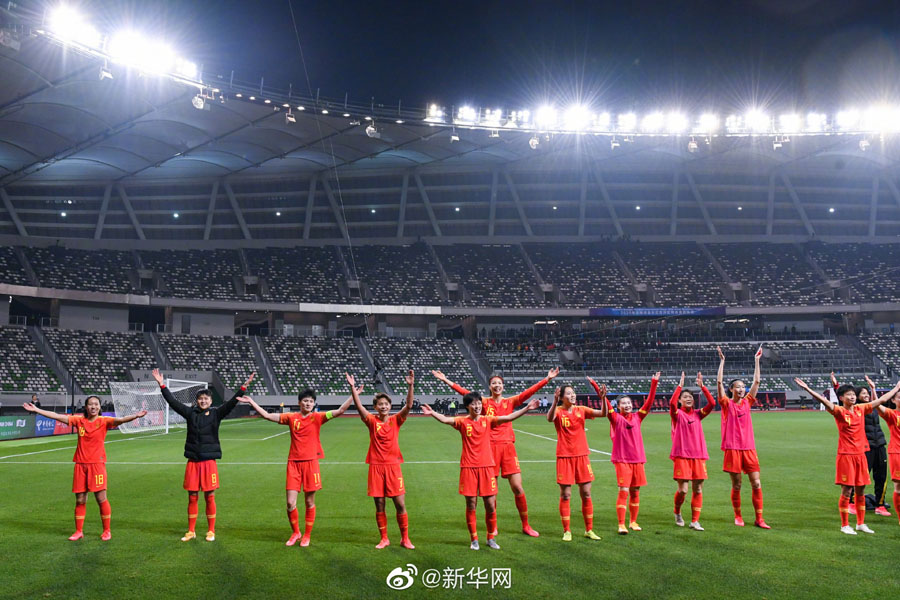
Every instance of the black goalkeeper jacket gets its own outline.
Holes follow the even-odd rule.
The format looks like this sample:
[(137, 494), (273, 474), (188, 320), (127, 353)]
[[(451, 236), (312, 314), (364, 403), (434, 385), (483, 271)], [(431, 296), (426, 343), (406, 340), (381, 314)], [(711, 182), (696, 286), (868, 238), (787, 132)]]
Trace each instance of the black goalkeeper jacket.
[(238, 397), (246, 391), (243, 387), (229, 400), (219, 407), (211, 407), (202, 411), (196, 404), (191, 407), (186, 406), (175, 398), (167, 387), (163, 385), (161, 389), (164, 399), (172, 409), (186, 420), (187, 430), (184, 452), (185, 458), (192, 461), (202, 461), (218, 459), (222, 456), (218, 433), (220, 422), (234, 409), (238, 402)]

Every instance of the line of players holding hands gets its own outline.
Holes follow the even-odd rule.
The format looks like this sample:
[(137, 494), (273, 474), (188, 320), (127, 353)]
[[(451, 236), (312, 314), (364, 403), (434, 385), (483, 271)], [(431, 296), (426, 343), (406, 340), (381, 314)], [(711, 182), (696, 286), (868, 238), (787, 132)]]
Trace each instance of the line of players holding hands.
[[(318, 461), (323, 455), (319, 430), (326, 423), (344, 413), (352, 401), (370, 434), (368, 488), (368, 495), (374, 499), (380, 541), (375, 548), (388, 547), (386, 498), (393, 500), (403, 548), (415, 548), (409, 538), (398, 431), (408, 417), (414, 397), (414, 371), (408, 371), (406, 401), (396, 414), (389, 414), (393, 403), (386, 393), (375, 394), (372, 413), (364, 407), (353, 375), (345, 375), (352, 394), (336, 411), (315, 412), (315, 391), (307, 389), (299, 394), (300, 412), (270, 414), (245, 393), (255, 374), (223, 405), (212, 408), (209, 390), (198, 391), (194, 407), (185, 406), (174, 398), (157, 369), (152, 372), (168, 405), (187, 421), (184, 457), (188, 458), (182, 487), (188, 492), (188, 530), (181, 541), (194, 540), (200, 490), (204, 493), (208, 529), (205, 540), (215, 541), (215, 491), (219, 486), (216, 460), (222, 457), (218, 434), (219, 424), (240, 402), (250, 405), (262, 418), (290, 427), (291, 443), (287, 464), (286, 489), (287, 512), (292, 533), (286, 544), (308, 546), (316, 515), (315, 494), (322, 486)], [(572, 484), (578, 484), (586, 539), (601, 539), (593, 530), (592, 471), (585, 431), (585, 420), (606, 417), (609, 421), (618, 494), (615, 502), (619, 534), (642, 530), (637, 521), (641, 487), (647, 484), (644, 469), (646, 460), (640, 426), (653, 404), (660, 374), (654, 374), (646, 401), (637, 410), (628, 396), (618, 397), (618, 413), (611, 409), (604, 387), (587, 378), (601, 400), (600, 410), (578, 405), (572, 385), (558, 386), (547, 416), (557, 431), (557, 482), (560, 487), (559, 511), (563, 529), (563, 541), (571, 541), (570, 502)], [(479, 550), (476, 520), (477, 499), (484, 501), (488, 548), (497, 549), (496, 493), (499, 475), (509, 482), (525, 535), (539, 537), (528, 521), (528, 510), (511, 422), (537, 407), (537, 399), (521, 406), (560, 373), (555, 367), (540, 381), (520, 394), (504, 398), (504, 378), (495, 374), (489, 379), (490, 396), (485, 398), (450, 381), (439, 369), (431, 373), (462, 396), (467, 416), (446, 417), (423, 405), (423, 413), (459, 431), (462, 439), (459, 492), (466, 500), (466, 518), (472, 549)], [(869, 378), (870, 390), (834, 383), (839, 405), (832, 403), (798, 378), (795, 383), (823, 405), (835, 419), (839, 436), (835, 481), (841, 488), (839, 508), (842, 533), (873, 532), (865, 523), (865, 485), (869, 484), (864, 416), (877, 409), (890, 427), (889, 470), (894, 483), (893, 506), (900, 507), (900, 411), (881, 406), (900, 392), (900, 383), (879, 398)], [(717, 381), (718, 402), (721, 406), (721, 447), (724, 452), (723, 470), (731, 476), (734, 525), (745, 526), (741, 510), (742, 473), (749, 477), (755, 526), (770, 529), (763, 517), (763, 496), (750, 411), (760, 382), (760, 347), (751, 387), (739, 378), (723, 385), (725, 357), (721, 349)], [(686, 525), (680, 510), (691, 490), (689, 529), (704, 531), (699, 521), (709, 458), (701, 423), (717, 404), (699, 372), (695, 382), (708, 402), (698, 410), (693, 392), (684, 389), (684, 372), (668, 404), (671, 423), (675, 525)], [(86, 400), (84, 416), (57, 414), (25, 402), (24, 409), (77, 428), (78, 441), (74, 457), (75, 531), (70, 540), (82, 539), (88, 492), (93, 492), (100, 508), (104, 540), (110, 540), (111, 509), (106, 496), (107, 479), (104, 443), (108, 428), (143, 417), (146, 411), (118, 418), (102, 417), (99, 398), (92, 396)], [(304, 492), (305, 528), (301, 534), (297, 504), (300, 491)], [(850, 497), (855, 492), (857, 524), (855, 530), (849, 525)]]

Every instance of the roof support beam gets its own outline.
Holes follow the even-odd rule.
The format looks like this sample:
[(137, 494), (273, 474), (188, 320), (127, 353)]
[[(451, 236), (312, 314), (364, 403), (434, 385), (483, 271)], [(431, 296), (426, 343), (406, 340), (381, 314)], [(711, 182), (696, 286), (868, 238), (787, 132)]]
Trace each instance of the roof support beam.
[(402, 238), (404, 234), (405, 218), (409, 180), (409, 173), (407, 172), (403, 174), (403, 177), (400, 200), (400, 206), (398, 220), (397, 237)]
[(678, 198), (680, 182), (680, 172), (676, 169), (673, 178), (673, 184), (671, 200), (670, 223), (670, 235), (676, 235), (677, 227), (677, 218)]
[(309, 239), (312, 220), (312, 216), (316, 191), (318, 178), (317, 174), (313, 173), (310, 180), (309, 189), (307, 199), (303, 232), (303, 239), (305, 240)]
[(424, 186), (420, 176), (418, 172), (414, 172), (414, 178), (422, 201), (436, 236), (442, 236), (441, 230)]
[(768, 186), (767, 209), (766, 231), (766, 235), (770, 236), (773, 235), (774, 223), (774, 208), (775, 206), (774, 202), (775, 190), (775, 174), (771, 174), (769, 179)]
[(252, 239), (252, 237), (232, 188), (229, 182), (225, 181), (223, 185), (230, 203), (232, 209), (235, 215), (241, 229), (243, 235), (246, 240)]
[(578, 234), (579, 237), (583, 237), (585, 233), (586, 204), (587, 200), (587, 180), (588, 174), (586, 170), (582, 169), (581, 172), (580, 191), (579, 200), (579, 211)]
[(492, 180), (490, 192), (489, 218), (488, 231), (488, 236), (493, 237), (495, 233), (496, 210), (498, 187), (498, 179), (499, 177), (496, 169), (492, 171)]
[(125, 191), (124, 187), (120, 182), (116, 186), (117, 191), (121, 199), (133, 226), (140, 240), (145, 240), (146, 238), (135, 212)]
[(527, 236), (533, 236), (533, 231), (525, 213), (514, 183), (508, 170), (504, 169), (503, 172), (508, 187), (515, 204), (517, 211)]
[(710, 234), (713, 235), (718, 235), (714, 224), (710, 216), (704, 201), (697, 187), (691, 172), (685, 172), (685, 177), (692, 192), (694, 198), (699, 207)]
[(877, 209), (879, 193), (879, 176), (874, 176), (872, 182), (872, 191), (870, 205), (869, 227), (868, 232), (869, 237), (875, 237), (876, 231), (877, 213)]
[(893, 196), (899, 208), (900, 206), (900, 192), (894, 182), (889, 175), (883, 173), (882, 177), (884, 181), (887, 185)]
[(781, 177), (791, 198), (795, 208), (800, 216), (806, 229), (808, 235), (815, 236), (815, 231), (809, 219), (805, 210), (801, 204), (798, 196), (787, 174), (782, 171)]
[(108, 211), (108, 206), (112, 190), (112, 183), (108, 183), (105, 187), (102, 201), (97, 223), (95, 230), (94, 239), (97, 240), (101, 239), (106, 216)]
[(345, 239), (349, 239), (349, 235), (347, 227), (340, 210), (327, 177), (323, 177), (322, 180), (323, 187), (330, 205), (337, 225), (343, 238)]
[(601, 173), (599, 167), (595, 165), (593, 171), (596, 180), (599, 187), (604, 204), (605, 204), (618, 236), (623, 236), (624, 234), (622, 227), (614, 207), (611, 201), (607, 186), (604, 181)]
[(4, 188), (0, 188), (0, 197), (2, 197), (2, 201), (5, 208), (9, 214), (20, 236), (24, 237), (28, 237), (27, 231), (23, 223), (16, 212), (8, 195)]
[(214, 180), (210, 196), (204, 231), (204, 240), (209, 240), (214, 217), (216, 203), (219, 185), (219, 180)]

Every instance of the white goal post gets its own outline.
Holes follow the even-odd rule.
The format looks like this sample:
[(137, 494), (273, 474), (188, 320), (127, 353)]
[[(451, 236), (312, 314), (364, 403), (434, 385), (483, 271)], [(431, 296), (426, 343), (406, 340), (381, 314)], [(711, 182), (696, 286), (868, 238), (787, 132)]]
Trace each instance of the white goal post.
[[(185, 419), (172, 410), (165, 401), (157, 383), (153, 380), (137, 382), (109, 382), (116, 417), (122, 417), (144, 410), (148, 412), (145, 417), (120, 425), (119, 430), (125, 433), (133, 433), (149, 431), (163, 431), (168, 433), (170, 427), (184, 427)], [(177, 400), (187, 406), (194, 406), (196, 391), (209, 387), (206, 382), (166, 379), (166, 385)]]

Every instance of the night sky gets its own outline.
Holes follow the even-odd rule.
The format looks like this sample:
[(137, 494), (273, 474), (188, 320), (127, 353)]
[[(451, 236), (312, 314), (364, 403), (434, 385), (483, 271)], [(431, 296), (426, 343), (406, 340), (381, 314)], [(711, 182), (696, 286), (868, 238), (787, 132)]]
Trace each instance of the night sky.
[[(227, 75), (234, 69), (236, 80), (287, 89), (289, 82), (298, 92), (320, 89), (323, 97), (341, 98), (348, 92), (351, 102), (394, 104), (399, 100), (410, 107), (436, 101), (447, 106), (467, 103), (482, 107), (533, 108), (550, 100), (560, 106), (579, 100), (610, 110), (678, 109), (688, 111), (745, 109), (758, 104), (773, 110), (816, 109), (828, 112), (846, 106), (900, 99), (900, 2), (872, 0), (774, 0), (691, 2), (495, 2), (315, 1), (295, 0), (176, 2), (137, 0), (84, 0), (78, 4), (105, 31), (130, 21), (143, 30), (163, 32), (184, 55), (204, 65), (205, 71)], [(308, 87), (290, 15), (292, 5), (310, 81)]]

